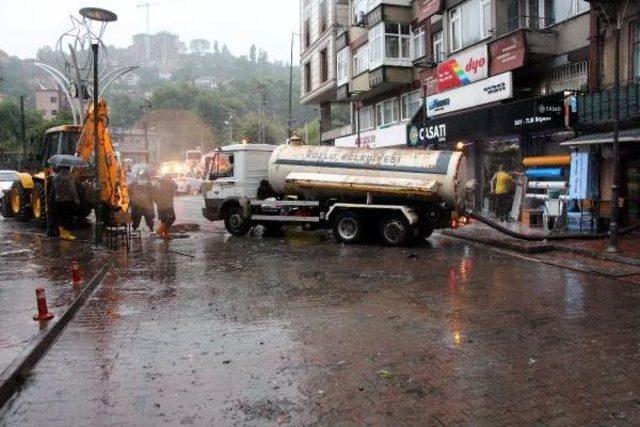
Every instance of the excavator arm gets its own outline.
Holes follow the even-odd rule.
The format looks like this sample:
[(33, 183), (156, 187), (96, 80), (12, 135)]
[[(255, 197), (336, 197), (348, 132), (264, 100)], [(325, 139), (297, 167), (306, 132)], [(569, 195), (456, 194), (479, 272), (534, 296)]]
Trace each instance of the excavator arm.
[[(100, 195), (101, 202), (115, 211), (127, 212), (129, 204), (129, 196), (124, 168), (118, 160), (112, 144), (108, 127), (109, 120), (107, 102), (101, 98), (98, 103), (98, 130), (99, 152), (99, 161), (97, 165), (99, 172), (101, 190)], [(94, 124), (93, 103), (89, 103), (84, 119), (79, 142), (77, 148), (76, 155), (88, 162), (94, 154)]]

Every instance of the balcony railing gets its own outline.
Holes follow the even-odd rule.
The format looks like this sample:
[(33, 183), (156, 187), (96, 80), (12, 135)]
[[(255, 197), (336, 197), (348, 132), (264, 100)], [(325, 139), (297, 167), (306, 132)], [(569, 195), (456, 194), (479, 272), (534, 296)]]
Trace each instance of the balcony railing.
[(533, 16), (521, 15), (512, 18), (495, 26), (491, 31), (493, 40), (494, 39), (500, 38), (508, 34), (521, 29), (526, 29), (544, 32), (549, 32), (548, 28), (556, 22), (552, 19)]
[[(577, 95), (578, 123), (581, 125), (593, 125), (604, 124), (613, 120), (613, 111), (615, 104), (616, 95), (614, 89), (610, 89), (592, 93), (581, 93)], [(640, 118), (640, 81), (626, 86), (620, 87), (619, 92), (620, 120), (636, 118)]]

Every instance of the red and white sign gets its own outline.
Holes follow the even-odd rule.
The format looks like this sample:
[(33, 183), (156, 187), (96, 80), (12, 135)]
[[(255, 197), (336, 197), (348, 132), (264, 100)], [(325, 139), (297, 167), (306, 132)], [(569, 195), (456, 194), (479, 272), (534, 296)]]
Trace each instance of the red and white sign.
[(484, 44), (465, 51), (439, 64), (437, 68), (438, 78), (438, 91), (441, 92), (470, 84), (471, 83), (488, 77), (489, 61), (487, 45)]
[(526, 50), (525, 35), (524, 31), (519, 31), (494, 42), (489, 45), (490, 61), (490, 74), (493, 75), (516, 69), (523, 66), (525, 62)]

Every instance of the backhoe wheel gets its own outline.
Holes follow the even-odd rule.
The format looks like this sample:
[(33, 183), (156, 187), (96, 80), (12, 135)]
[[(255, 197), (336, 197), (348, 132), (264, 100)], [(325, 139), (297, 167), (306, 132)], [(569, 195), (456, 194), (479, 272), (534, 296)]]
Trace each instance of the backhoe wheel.
[(225, 227), (227, 231), (231, 234), (235, 236), (242, 236), (246, 234), (251, 228), (251, 222), (244, 217), (242, 208), (239, 206), (228, 208), (228, 210), (224, 218)]
[(382, 218), (378, 225), (380, 237), (381, 237), (384, 244), (388, 246), (401, 246), (406, 244), (413, 236), (414, 232), (410, 225), (404, 216), (399, 214), (392, 214)]
[(34, 188), (31, 194), (31, 205), (34, 221), (39, 228), (45, 229), (47, 224), (46, 209), (46, 198), (45, 187), (44, 183), (40, 181), (36, 181), (34, 184)]
[(2, 192), (1, 197), (2, 195), (2, 209), (1, 213), (4, 218), (11, 218), (14, 216), (13, 215), (11, 207), (11, 196), (10, 198), (11, 192), (9, 191), (5, 192)]
[(19, 221), (24, 222), (29, 221), (32, 215), (30, 203), (31, 201), (30, 191), (24, 187), (20, 181), (15, 181), (12, 186), (10, 199), (11, 201), (11, 210), (14, 218)]
[(359, 215), (351, 211), (345, 211), (337, 214), (333, 228), (334, 236), (337, 241), (349, 244), (356, 243), (361, 240), (364, 233), (364, 224)]

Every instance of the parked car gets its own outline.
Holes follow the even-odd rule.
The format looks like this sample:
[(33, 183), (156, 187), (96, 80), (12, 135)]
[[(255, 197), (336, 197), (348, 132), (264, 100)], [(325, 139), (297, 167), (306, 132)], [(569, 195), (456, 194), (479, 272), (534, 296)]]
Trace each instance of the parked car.
[(3, 206), (4, 202), (9, 200), (9, 193), (11, 190), (14, 181), (18, 179), (18, 175), (16, 171), (10, 170), (0, 170), (0, 209), (2, 210), (3, 214), (8, 207)]
[(192, 195), (200, 192), (203, 181), (198, 176), (197, 172), (191, 172), (183, 161), (169, 161), (163, 163), (160, 168), (160, 174), (170, 178), (177, 184), (178, 188), (176, 192), (180, 194)]

